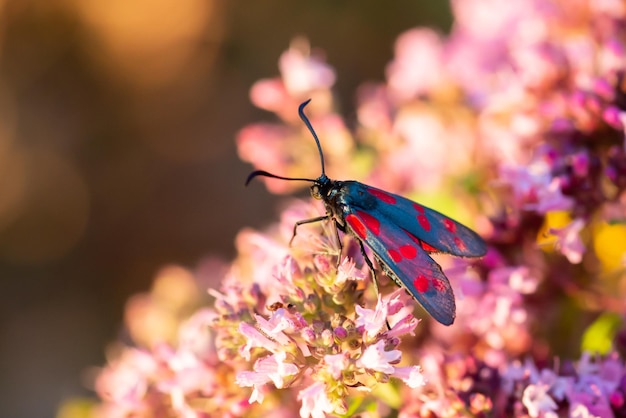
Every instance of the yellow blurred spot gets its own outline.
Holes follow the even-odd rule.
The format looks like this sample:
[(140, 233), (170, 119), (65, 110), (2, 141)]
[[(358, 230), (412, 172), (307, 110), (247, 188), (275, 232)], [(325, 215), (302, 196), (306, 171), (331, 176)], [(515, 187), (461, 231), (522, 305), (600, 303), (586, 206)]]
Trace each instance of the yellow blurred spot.
[(96, 404), (93, 400), (86, 399), (82, 398), (75, 398), (64, 401), (58, 408), (56, 415), (56, 418), (90, 418), (94, 416), (94, 408)]
[(593, 241), (596, 254), (606, 271), (611, 271), (622, 268), (624, 264), (624, 258), (626, 254), (626, 225), (622, 224), (615, 224), (601, 223), (594, 229)]
[(550, 252), (554, 250), (554, 244), (556, 241), (556, 236), (550, 233), (550, 229), (557, 229), (562, 228), (570, 224), (573, 221), (568, 211), (551, 211), (546, 213), (544, 220), (544, 222), (537, 235), (537, 244), (545, 251)]
[(621, 325), (621, 319), (619, 315), (610, 313), (606, 313), (597, 318), (587, 329), (584, 334), (582, 339), (581, 350), (595, 354), (606, 355), (613, 349), (612, 343), (616, 333)]

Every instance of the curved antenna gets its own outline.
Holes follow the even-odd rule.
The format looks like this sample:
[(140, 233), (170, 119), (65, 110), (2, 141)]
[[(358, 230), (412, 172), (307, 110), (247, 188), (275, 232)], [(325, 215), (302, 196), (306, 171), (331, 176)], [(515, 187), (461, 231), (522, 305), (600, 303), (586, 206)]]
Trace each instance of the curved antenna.
[(317, 181), (313, 179), (303, 178), (292, 178), (275, 175), (263, 170), (258, 170), (251, 172), (245, 183), (246, 187), (252, 179), (258, 176), (261, 176), (273, 178), (284, 180), (295, 181), (306, 181), (315, 183)]
[(312, 99), (308, 99), (299, 106), (298, 112), (300, 117), (303, 121), (311, 133), (315, 140), (317, 145), (321, 161), (321, 165), (322, 177), (325, 177), (325, 170), (324, 157), (321, 146), (320, 142), (308, 118), (304, 113), (304, 109), (309, 103)]

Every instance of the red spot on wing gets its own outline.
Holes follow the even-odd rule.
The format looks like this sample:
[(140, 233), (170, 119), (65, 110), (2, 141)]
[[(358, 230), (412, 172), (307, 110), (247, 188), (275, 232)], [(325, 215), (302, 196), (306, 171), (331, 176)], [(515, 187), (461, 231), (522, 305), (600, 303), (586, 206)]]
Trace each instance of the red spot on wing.
[(454, 242), (456, 246), (459, 250), (465, 251), (467, 248), (465, 244), (459, 237), (455, 237), (454, 240)]
[(413, 283), (417, 291), (421, 293), (428, 291), (429, 285), (429, 279), (422, 275), (418, 275), (413, 281)]
[(407, 232), (407, 234), (416, 244), (421, 245), (421, 241), (417, 238), (411, 234)]
[(410, 245), (404, 245), (399, 248), (400, 252), (404, 257), (408, 259), (412, 259), (416, 257), (417, 255), (417, 249), (414, 247)]
[(355, 233), (362, 239), (365, 240), (367, 235), (367, 231), (365, 226), (354, 214), (350, 214), (346, 216), (346, 221), (350, 226)]
[(424, 230), (429, 231), (430, 231), (431, 227), (430, 223), (428, 219), (425, 215), (422, 214), (417, 216), (417, 219), (420, 224)]
[(387, 193), (380, 190), (368, 188), (367, 190), (368, 192), (382, 201), (389, 204), (395, 204), (396, 202), (396, 198)]
[(380, 234), (380, 221), (371, 215), (365, 212), (361, 211), (357, 211), (358, 216), (363, 220), (363, 222), (367, 227), (373, 234), (378, 235)]
[(453, 234), (456, 233), (456, 228), (457, 230), (456, 224), (455, 222), (449, 219), (444, 219), (443, 222), (446, 229)]
[(402, 255), (397, 251), (393, 249), (389, 249), (388, 252), (388, 253), (393, 260), (394, 262), (398, 262), (402, 259)]
[(429, 252), (438, 252), (440, 251), (436, 248), (420, 240), (411, 234), (407, 232), (407, 235), (418, 245), (426, 251)]
[(440, 279), (435, 278), (433, 281), (433, 286), (437, 292), (443, 292), (447, 289), (446, 288), (444, 281)]
[(413, 203), (413, 206), (415, 210), (421, 214), (424, 214), (424, 209), (421, 205), (417, 203)]

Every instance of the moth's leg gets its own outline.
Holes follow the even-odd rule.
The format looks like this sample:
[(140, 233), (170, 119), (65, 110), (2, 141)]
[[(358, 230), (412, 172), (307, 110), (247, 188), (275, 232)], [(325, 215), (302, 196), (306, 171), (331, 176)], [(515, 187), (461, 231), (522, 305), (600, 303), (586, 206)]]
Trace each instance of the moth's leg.
[(367, 255), (362, 241), (358, 239), (362, 255), (371, 272), (373, 281), (375, 285), (376, 291), (377, 297), (379, 293), (378, 284), (376, 278), (375, 270), (373, 264)]
[(339, 223), (335, 223), (335, 229), (337, 241), (339, 248), (339, 254), (337, 258), (337, 269), (338, 269), (341, 263), (341, 256), (343, 251), (343, 247), (341, 239), (339, 235), (339, 231), (343, 232), (345, 235), (346, 231), (345, 226), (341, 226)]
[(305, 224), (318, 222), (322, 221), (327, 220), (331, 217), (328, 214), (326, 215), (314, 218), (303, 220), (298, 221), (294, 224), (293, 233), (292, 237), (289, 242), (290, 247), (292, 243), (295, 237), (296, 237), (297, 231), (298, 226)]
[[(375, 270), (373, 266), (373, 264), (367, 255), (362, 241), (360, 239), (359, 241), (362, 255), (370, 270), (372, 275), (373, 281), (376, 291), (377, 299), (380, 294), (380, 291), (378, 286), (378, 282), (376, 278)], [(391, 329), (390, 325), (387, 319), (386, 320), (386, 325), (388, 330), (392, 330)]]

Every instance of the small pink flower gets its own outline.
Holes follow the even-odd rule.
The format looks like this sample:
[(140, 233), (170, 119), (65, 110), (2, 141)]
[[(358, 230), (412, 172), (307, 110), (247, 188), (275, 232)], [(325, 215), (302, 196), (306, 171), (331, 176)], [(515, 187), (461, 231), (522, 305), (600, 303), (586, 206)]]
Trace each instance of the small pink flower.
[(298, 396), (298, 400), (302, 401), (302, 405), (300, 411), (300, 418), (306, 418), (310, 417), (315, 418), (324, 418), (330, 413), (334, 412), (334, 407), (326, 392), (326, 387), (324, 383), (320, 382), (317, 382), (299, 392)]
[(337, 274), (334, 281), (336, 285), (340, 285), (344, 283), (348, 280), (364, 280), (367, 276), (361, 270), (357, 268), (355, 262), (351, 258), (344, 257), (341, 262), (337, 270)]
[(249, 401), (250, 403), (255, 402), (262, 403), (263, 399), (263, 393), (261, 387), (270, 382), (274, 383), (275, 387), (279, 389), (285, 387), (285, 378), (291, 377), (297, 374), (299, 370), (295, 364), (285, 362), (286, 356), (284, 351), (258, 359), (255, 363), (253, 372), (249, 371), (244, 371), (237, 373), (236, 382), (239, 386), (246, 387), (253, 387), (254, 389)]
[(281, 351), (281, 345), (265, 336), (254, 327), (242, 321), (239, 325), (239, 331), (247, 340), (245, 345), (240, 348), (240, 352), (243, 358), (250, 361), (251, 353), (250, 354), (251, 349), (257, 347), (266, 349), (272, 352), (276, 353)]
[(415, 335), (414, 331), (418, 324), (419, 324), (420, 320), (416, 318), (411, 315), (407, 315), (398, 320), (395, 321), (391, 327), (391, 329), (386, 332), (386, 337), (391, 338), (403, 336), (407, 334), (413, 336)]
[(367, 340), (372, 340), (386, 327), (386, 323), (388, 312), (388, 304), (379, 296), (375, 310), (372, 310), (364, 308), (356, 304), (355, 309), (357, 314), (356, 323), (357, 327), (361, 327), (364, 331)]
[(402, 356), (402, 352), (399, 350), (395, 350), (385, 351), (385, 340), (379, 340), (376, 344), (368, 346), (363, 352), (357, 363), (357, 365), (366, 369), (382, 372), (388, 374), (394, 374), (395, 369), (392, 363), (397, 364)]
[(287, 330), (295, 330), (295, 323), (289, 318), (285, 309), (280, 308), (271, 314), (269, 321), (259, 315), (254, 315), (254, 317), (260, 330), (266, 335), (278, 343), (284, 346), (290, 344), (292, 340), (282, 331)]
[(426, 380), (419, 366), (410, 366), (408, 367), (395, 367), (393, 374), (393, 376), (402, 380), (408, 386), (413, 389), (424, 386), (426, 384)]
[(338, 379), (341, 377), (343, 371), (345, 371), (348, 366), (348, 357), (347, 353), (341, 353), (333, 355), (324, 355), (324, 361), (326, 365), (326, 368), (333, 378)]
[(387, 338), (396, 338), (407, 334), (414, 335), (414, 331), (420, 321), (420, 320), (413, 316), (414, 304), (412, 297), (402, 288), (399, 288), (391, 294), (385, 297), (388, 302), (388, 306), (387, 311), (388, 315), (387, 320), (391, 328), (385, 334)]

